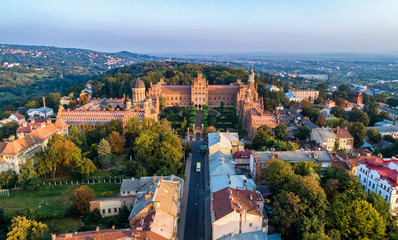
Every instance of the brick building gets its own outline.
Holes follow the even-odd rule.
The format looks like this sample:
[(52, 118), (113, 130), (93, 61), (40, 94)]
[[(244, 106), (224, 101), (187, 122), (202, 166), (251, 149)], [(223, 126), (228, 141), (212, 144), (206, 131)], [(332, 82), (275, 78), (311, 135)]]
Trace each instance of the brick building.
[(363, 104), (363, 97), (361, 92), (349, 92), (348, 95), (350, 102), (357, 104)]
[(67, 124), (74, 126), (83, 131), (87, 126), (94, 127), (98, 124), (102, 124), (107, 123), (113, 120), (121, 121), (123, 129), (125, 127), (128, 121), (134, 117), (138, 117), (140, 121), (145, 117), (157, 119), (159, 111), (159, 100), (156, 96), (152, 98), (145, 93), (145, 85), (143, 81), (138, 79), (133, 82), (132, 91), (132, 99), (124, 97), (120, 99), (116, 98), (104, 99), (92, 99), (86, 104), (73, 110), (65, 110), (61, 105), (58, 112), (57, 119), (63, 119)]
[(168, 85), (162, 79), (156, 84), (150, 84), (147, 95), (152, 99), (158, 99), (162, 97), (166, 100), (166, 106), (189, 106), (194, 105), (200, 110), (205, 104), (211, 107), (219, 107), (223, 101), (225, 106), (235, 108), (242, 121), (244, 127), (248, 132), (250, 138), (254, 137), (258, 128), (262, 125), (266, 125), (270, 128), (276, 127), (279, 123), (279, 116), (277, 112), (269, 113), (264, 112), (263, 101), (262, 97), (259, 97), (254, 79), (253, 69), (246, 85), (239, 80), (229, 85), (210, 85), (204, 76), (200, 74), (194, 79), (191, 85)]

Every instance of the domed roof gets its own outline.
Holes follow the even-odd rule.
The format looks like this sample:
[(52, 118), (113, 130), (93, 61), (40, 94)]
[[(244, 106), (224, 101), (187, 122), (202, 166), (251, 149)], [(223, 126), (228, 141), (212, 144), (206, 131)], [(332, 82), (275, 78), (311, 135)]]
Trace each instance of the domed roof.
[(104, 99), (101, 103), (102, 106), (106, 106), (109, 105), (109, 101), (108, 103), (107, 99)]
[(134, 81), (132, 87), (133, 88), (145, 88), (145, 85), (143, 81), (139, 79), (138, 79)]

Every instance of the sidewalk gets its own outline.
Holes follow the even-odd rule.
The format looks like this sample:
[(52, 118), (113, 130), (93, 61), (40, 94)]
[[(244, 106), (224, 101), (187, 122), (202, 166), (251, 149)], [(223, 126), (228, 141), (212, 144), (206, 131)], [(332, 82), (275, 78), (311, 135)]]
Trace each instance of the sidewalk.
[(211, 205), (210, 196), (210, 189), (209, 182), (210, 184), (209, 171), (209, 159), (207, 154), (204, 159), (205, 164), (206, 168), (205, 173), (205, 181), (206, 179), (205, 188), (205, 192), (206, 196), (205, 199), (205, 212), (204, 217), (205, 215), (205, 221), (204, 226), (205, 224), (205, 240), (210, 240), (211, 238), (211, 213), (211, 208), (210, 203)]
[(182, 202), (180, 208), (180, 216), (178, 226), (177, 235), (177, 239), (179, 240), (183, 240), (184, 238), (185, 223), (186, 215), (186, 209), (188, 197), (189, 185), (190, 181), (191, 165), (192, 153), (191, 153), (186, 160), (185, 177), (183, 192)]

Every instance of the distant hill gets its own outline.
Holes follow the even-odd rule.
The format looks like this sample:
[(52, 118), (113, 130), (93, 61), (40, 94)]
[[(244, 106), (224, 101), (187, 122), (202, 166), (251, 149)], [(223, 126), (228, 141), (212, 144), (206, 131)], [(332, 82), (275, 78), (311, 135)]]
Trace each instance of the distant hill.
[(5, 44), (0, 44), (0, 109), (9, 104), (16, 106), (23, 106), (28, 99), (45, 95), (51, 92), (61, 92), (70, 86), (85, 82), (90, 78), (94, 76), (99, 75), (109, 70), (137, 63), (165, 61), (164, 58), (149, 56), (150, 55), (132, 53), (125, 51), (117, 53), (106, 53), (84, 49), (66, 48), (43, 46), (13, 45)]

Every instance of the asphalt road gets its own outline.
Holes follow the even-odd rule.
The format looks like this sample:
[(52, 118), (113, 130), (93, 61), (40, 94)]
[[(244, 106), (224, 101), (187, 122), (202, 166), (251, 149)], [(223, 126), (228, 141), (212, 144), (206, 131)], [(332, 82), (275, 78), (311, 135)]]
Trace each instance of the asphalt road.
[[(188, 194), (188, 198), (186, 210), (186, 214), (184, 236), (184, 240), (209, 239), (210, 227), (210, 220), (209, 216), (210, 212), (209, 195), (209, 191), (207, 185), (209, 179), (208, 168), (208, 163), (205, 159), (205, 157), (200, 155), (200, 144), (207, 144), (203, 141), (192, 141), (191, 145), (194, 151), (192, 155), (192, 162), (190, 172), (190, 178)], [(201, 163), (201, 169), (200, 173), (196, 172), (196, 164), (199, 160)]]

